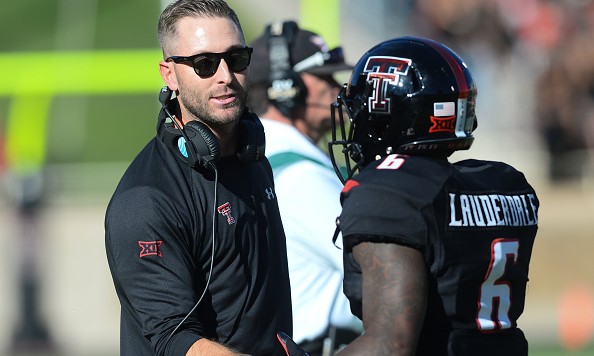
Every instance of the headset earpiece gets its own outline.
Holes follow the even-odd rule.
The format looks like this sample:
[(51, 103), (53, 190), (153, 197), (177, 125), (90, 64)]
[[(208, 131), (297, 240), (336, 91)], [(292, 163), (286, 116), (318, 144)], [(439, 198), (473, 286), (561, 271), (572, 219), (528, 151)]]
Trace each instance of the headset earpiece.
[[(220, 148), (217, 138), (207, 126), (201, 122), (193, 120), (195, 121), (189, 121), (184, 127), (184, 131), (187, 137), (185, 143), (188, 153), (188, 164), (194, 168), (201, 166), (207, 168), (216, 168), (216, 163), (220, 156)], [(191, 150), (193, 154), (189, 154)]]
[(267, 96), (269, 101), (280, 111), (286, 116), (292, 118), (295, 116), (296, 110), (305, 105), (307, 90), (300, 75), (292, 69), (294, 64), (291, 61), (291, 48), (299, 26), (293, 21), (272, 23), (266, 27), (266, 32), (268, 40), (268, 49), (270, 65), (270, 75), (267, 90)]
[(158, 119), (157, 128), (157, 136), (193, 168), (203, 167), (207, 169), (216, 169), (216, 162), (220, 156), (220, 148), (216, 137), (206, 125), (197, 121), (189, 121), (183, 129), (177, 122), (173, 114), (171, 114), (179, 111), (179, 104), (176, 98), (173, 97), (173, 92), (166, 86), (161, 89), (159, 96), (159, 100), (162, 106)]
[(263, 126), (257, 115), (246, 110), (242, 118), (239, 123), (239, 129), (237, 147), (237, 155), (240, 161), (247, 163), (250, 163), (260, 161), (265, 155), (265, 134)]

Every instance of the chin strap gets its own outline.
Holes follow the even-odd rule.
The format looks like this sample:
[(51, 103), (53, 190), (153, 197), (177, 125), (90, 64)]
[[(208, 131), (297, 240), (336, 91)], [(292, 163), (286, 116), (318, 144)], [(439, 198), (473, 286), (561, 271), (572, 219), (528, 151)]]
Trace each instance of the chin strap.
[(337, 227), (336, 225), (335, 231), (333, 236), (332, 241), (335, 247), (336, 247), (340, 249), (341, 248), (336, 245), (336, 241), (340, 232), (339, 221), (339, 217), (338, 219), (337, 217), (336, 222)]

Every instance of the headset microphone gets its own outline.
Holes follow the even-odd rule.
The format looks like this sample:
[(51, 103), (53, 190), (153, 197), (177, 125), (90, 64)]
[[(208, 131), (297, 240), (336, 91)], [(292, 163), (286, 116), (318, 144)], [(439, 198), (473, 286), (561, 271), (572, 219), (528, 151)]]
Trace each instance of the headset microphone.
[(168, 86), (164, 86), (160, 91), (159, 98), (159, 100), (162, 105), (162, 106), (166, 106), (167, 104), (171, 99), (171, 97), (173, 93), (171, 89), (170, 90)]

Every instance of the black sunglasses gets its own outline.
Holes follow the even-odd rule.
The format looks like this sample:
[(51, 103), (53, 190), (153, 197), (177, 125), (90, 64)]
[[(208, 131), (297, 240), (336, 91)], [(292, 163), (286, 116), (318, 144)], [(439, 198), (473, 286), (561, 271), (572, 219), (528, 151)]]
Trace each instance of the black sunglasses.
[(222, 58), (223, 58), (231, 71), (236, 72), (240, 72), (246, 70), (250, 63), (253, 48), (247, 47), (242, 47), (240, 48), (235, 48), (222, 53), (202, 53), (186, 57), (182, 56), (171, 56), (166, 59), (166, 61), (172, 61), (175, 63), (191, 63), (196, 74), (201, 77), (209, 77), (215, 74)]

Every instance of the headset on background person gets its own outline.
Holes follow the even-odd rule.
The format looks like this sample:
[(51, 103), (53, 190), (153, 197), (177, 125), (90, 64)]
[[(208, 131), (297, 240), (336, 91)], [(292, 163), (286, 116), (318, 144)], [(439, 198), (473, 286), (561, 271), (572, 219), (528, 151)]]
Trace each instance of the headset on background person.
[(306, 105), (307, 89), (299, 73), (294, 70), (291, 60), (291, 53), (290, 49), (295, 38), (299, 26), (294, 21), (275, 22), (266, 27), (266, 33), (268, 44), (268, 49), (270, 64), (270, 73), (267, 91), (268, 100), (282, 113), (289, 118), (293, 118), (297, 109)]

